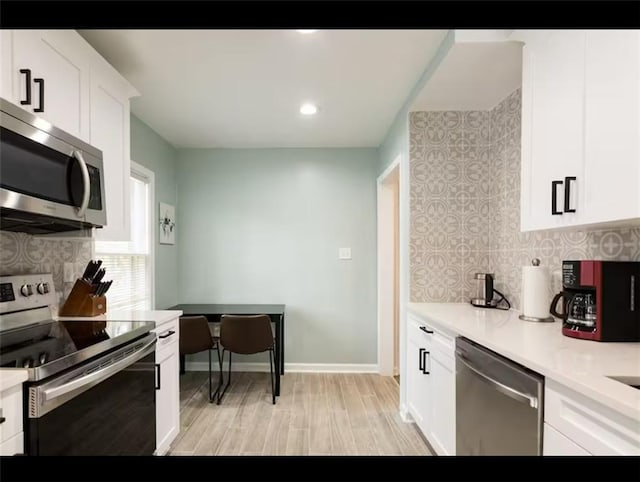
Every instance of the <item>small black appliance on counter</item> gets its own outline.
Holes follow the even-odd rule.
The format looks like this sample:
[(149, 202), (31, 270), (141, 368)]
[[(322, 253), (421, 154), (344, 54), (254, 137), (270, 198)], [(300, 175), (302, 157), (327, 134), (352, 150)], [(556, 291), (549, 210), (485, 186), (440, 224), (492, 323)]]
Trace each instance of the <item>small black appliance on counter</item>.
[[(479, 307), (504, 309), (508, 310), (510, 308), (510, 304), (504, 295), (494, 288), (494, 275), (491, 273), (476, 273), (474, 278), (476, 286), (475, 297), (471, 298), (470, 303), (474, 306)], [(498, 306), (504, 301), (507, 307)], [(494, 297), (494, 293), (501, 297), (497, 299)]]

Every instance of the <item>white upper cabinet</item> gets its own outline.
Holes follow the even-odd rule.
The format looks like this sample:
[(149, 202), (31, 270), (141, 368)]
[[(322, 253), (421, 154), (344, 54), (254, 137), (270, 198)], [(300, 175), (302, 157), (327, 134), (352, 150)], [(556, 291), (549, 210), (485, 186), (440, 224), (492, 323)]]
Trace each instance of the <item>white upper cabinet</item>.
[(117, 73), (110, 71), (109, 66), (97, 66), (92, 69), (91, 92), (91, 114), (90, 143), (102, 151), (106, 202), (107, 225), (95, 231), (95, 239), (103, 241), (130, 241), (130, 111), (129, 106), (130, 88)]
[(74, 30), (5, 30), (0, 32), (2, 43), (0, 47), (1, 62), (0, 91), (1, 96), (33, 114), (44, 118), (55, 126), (81, 139), (102, 151), (106, 202), (107, 225), (96, 231), (96, 239), (107, 241), (130, 241), (130, 214), (129, 191), (130, 161), (130, 98), (140, 94)]
[(24, 109), (47, 120), (54, 125), (85, 141), (89, 141), (89, 88), (90, 52), (78, 34), (71, 30), (13, 30), (11, 41), (13, 51), (12, 62), (3, 62), (3, 69), (10, 68), (9, 85), (3, 88), (3, 96)]
[(640, 110), (640, 31), (537, 30), (533, 31), (515, 31), (512, 38), (523, 41), (521, 227), (522, 231), (622, 222), (640, 218), (640, 123), (638, 118)]

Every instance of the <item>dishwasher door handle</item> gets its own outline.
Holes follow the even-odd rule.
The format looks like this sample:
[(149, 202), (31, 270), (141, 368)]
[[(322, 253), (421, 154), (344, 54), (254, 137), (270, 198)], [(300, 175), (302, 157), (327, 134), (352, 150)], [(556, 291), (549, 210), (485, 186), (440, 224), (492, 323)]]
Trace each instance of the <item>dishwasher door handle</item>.
[(490, 385), (495, 389), (505, 395), (517, 401), (529, 404), (532, 408), (538, 408), (538, 397), (523, 393), (500, 382), (488, 376), (470, 364), (470, 362), (458, 354), (457, 359), (465, 366), (477, 375), (486, 383)]

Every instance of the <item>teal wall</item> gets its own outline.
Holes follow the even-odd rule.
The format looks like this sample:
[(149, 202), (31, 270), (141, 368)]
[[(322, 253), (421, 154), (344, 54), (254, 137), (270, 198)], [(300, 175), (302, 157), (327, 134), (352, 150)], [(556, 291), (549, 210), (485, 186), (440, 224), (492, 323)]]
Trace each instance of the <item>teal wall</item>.
[(155, 173), (155, 202), (154, 211), (156, 215), (154, 248), (155, 252), (155, 289), (156, 309), (165, 309), (178, 303), (177, 286), (178, 257), (179, 229), (176, 235), (176, 245), (162, 245), (158, 244), (159, 221), (159, 202), (165, 202), (177, 207), (176, 162), (176, 150), (146, 124), (131, 114), (131, 159), (149, 169)]
[(415, 100), (448, 52), (454, 43), (454, 31), (450, 30), (442, 42), (438, 50), (410, 93), (395, 118), (394, 121), (386, 135), (384, 140), (378, 149), (378, 162), (377, 173), (381, 174), (391, 163), (400, 154), (404, 159), (408, 159), (409, 151), (409, 141), (408, 118), (411, 107)]
[[(375, 364), (377, 359), (376, 276), (376, 188), (377, 153), (375, 149), (178, 149), (178, 189), (180, 196), (177, 218), (179, 226), (179, 300), (184, 303), (286, 303), (286, 363), (352, 363)], [(338, 259), (339, 247), (351, 247), (352, 259), (347, 261)], [(193, 356), (187, 361), (206, 361), (205, 353)], [(266, 363), (266, 355), (251, 358)]]

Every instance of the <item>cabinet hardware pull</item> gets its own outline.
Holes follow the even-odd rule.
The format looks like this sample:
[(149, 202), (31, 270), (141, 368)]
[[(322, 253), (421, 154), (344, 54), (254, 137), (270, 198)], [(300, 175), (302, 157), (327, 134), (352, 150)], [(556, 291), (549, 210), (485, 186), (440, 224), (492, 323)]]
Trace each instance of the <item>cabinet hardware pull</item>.
[(6, 418), (4, 417), (0, 417), (0, 424), (4, 423), (6, 420)]
[(34, 112), (44, 112), (45, 93), (44, 90), (45, 86), (44, 85), (44, 79), (40, 78), (35, 78), (33, 82), (39, 85), (39, 107), (34, 109)]
[(430, 330), (423, 326), (421, 326), (418, 328), (428, 334), (432, 334), (435, 333), (431, 330)]
[(156, 379), (157, 383), (155, 388), (156, 390), (160, 390), (161, 386), (161, 365), (159, 364), (155, 364), (156, 370)]
[(20, 104), (23, 105), (30, 105), (31, 103), (31, 70), (29, 69), (21, 69), (18, 71), (22, 74), (25, 74), (25, 83), (26, 89), (25, 91), (26, 95), (26, 99), (24, 100), (20, 100)]
[(424, 372), (424, 364), (423, 366), (424, 361), (424, 357), (423, 355), (426, 350), (424, 348), (420, 348), (419, 351), (419, 370), (423, 372)]
[(576, 181), (576, 177), (572, 176), (568, 176), (570, 177), (565, 177), (565, 181), (564, 204), (564, 213), (575, 213), (576, 210), (570, 208), (570, 196), (571, 182)]
[(552, 195), (551, 204), (552, 202), (551, 211), (552, 215), (561, 215), (564, 213), (561, 211), (557, 210), (557, 186), (563, 184), (563, 181), (552, 181)]
[(422, 355), (422, 370), (423, 374), (430, 374), (430, 371), (427, 371), (426, 368), (426, 357), (427, 353), (430, 357), (430, 352), (426, 350), (425, 349)]
[(163, 339), (168, 337), (176, 333), (175, 332), (174, 330), (169, 330), (168, 332), (162, 335), (158, 336), (159, 339)]

